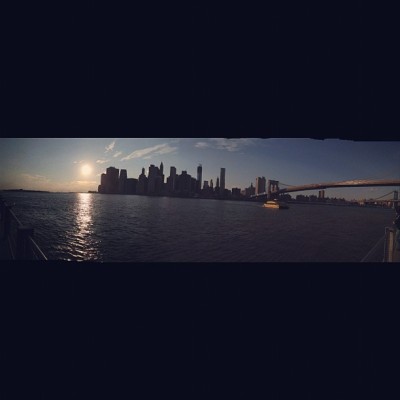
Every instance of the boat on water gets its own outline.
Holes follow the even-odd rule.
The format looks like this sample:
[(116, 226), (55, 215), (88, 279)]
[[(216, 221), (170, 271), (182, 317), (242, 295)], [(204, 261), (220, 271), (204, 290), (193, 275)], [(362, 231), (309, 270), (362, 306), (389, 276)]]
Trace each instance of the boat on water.
[(267, 208), (282, 209), (287, 209), (289, 208), (288, 204), (282, 201), (275, 200), (271, 200), (266, 202), (263, 204), (263, 207)]

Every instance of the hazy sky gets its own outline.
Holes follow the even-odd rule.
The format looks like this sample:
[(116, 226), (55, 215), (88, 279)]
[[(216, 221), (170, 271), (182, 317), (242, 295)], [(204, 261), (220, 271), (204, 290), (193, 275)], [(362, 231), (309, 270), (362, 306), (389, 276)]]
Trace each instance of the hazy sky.
[[(268, 179), (274, 179), (289, 185), (339, 181), (353, 179), (400, 179), (400, 142), (360, 142), (332, 139), (321, 140), (305, 139), (232, 139), (158, 138), (128, 139), (106, 138), (94, 139), (48, 138), (44, 139), (22, 138), (1, 138), (0, 143), (0, 189), (18, 188), (55, 191), (80, 191), (97, 190), (101, 174), (110, 166), (127, 169), (128, 177), (137, 178), (143, 166), (147, 171), (150, 164), (160, 165), (161, 160), (164, 166), (164, 174), (168, 177), (171, 166), (175, 166), (179, 175), (183, 169), (196, 178), (196, 170), (199, 163), (203, 165), (203, 181), (213, 179), (214, 186), (221, 167), (226, 167), (226, 187), (230, 189), (234, 187), (244, 188), (255, 182), (256, 176), (264, 176)], [(326, 189), (326, 197), (343, 197), (348, 199), (375, 198), (395, 188), (381, 187), (383, 188), (354, 188)], [(309, 191), (308, 195), (318, 193)]]

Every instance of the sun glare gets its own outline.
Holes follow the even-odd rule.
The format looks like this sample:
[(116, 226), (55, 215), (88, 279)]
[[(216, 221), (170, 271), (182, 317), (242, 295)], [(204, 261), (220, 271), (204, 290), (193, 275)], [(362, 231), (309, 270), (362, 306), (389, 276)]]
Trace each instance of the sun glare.
[(83, 165), (81, 169), (81, 173), (85, 176), (91, 175), (89, 174), (92, 172), (92, 168), (91, 166), (86, 164), (87, 165)]

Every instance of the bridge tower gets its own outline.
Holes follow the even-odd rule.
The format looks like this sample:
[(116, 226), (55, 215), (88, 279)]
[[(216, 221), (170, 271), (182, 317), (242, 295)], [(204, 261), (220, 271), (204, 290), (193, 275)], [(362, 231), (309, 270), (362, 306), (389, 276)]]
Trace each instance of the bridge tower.
[[(395, 190), (393, 193), (393, 200), (398, 200), (398, 191)], [(397, 202), (395, 201), (393, 201), (393, 207), (391, 208), (396, 209), (397, 205)]]
[(274, 193), (274, 192), (279, 191), (279, 181), (273, 180), (268, 180), (268, 190), (267, 195), (269, 200), (270, 199), (275, 196)]

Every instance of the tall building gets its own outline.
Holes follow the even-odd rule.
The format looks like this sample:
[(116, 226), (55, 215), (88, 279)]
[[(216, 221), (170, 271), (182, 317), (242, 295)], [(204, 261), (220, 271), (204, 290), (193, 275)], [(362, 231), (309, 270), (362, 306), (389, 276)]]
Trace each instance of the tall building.
[(99, 186), (98, 187), (98, 192), (101, 193), (106, 193), (106, 188), (107, 178), (106, 174), (102, 173), (101, 176), (101, 182)]
[(245, 196), (248, 197), (249, 197), (255, 194), (255, 188), (252, 183), (251, 183), (250, 187), (246, 188), (245, 191)]
[(201, 191), (202, 175), (202, 166), (200, 163), (197, 168), (197, 193), (200, 193)]
[(266, 178), (264, 177), (257, 177), (256, 180), (256, 185), (255, 190), (257, 195), (258, 194), (265, 193), (266, 191)]
[(239, 198), (241, 195), (241, 189), (239, 188), (232, 188), (232, 197)]
[(160, 170), (160, 174), (163, 175), (163, 164), (161, 161), (159, 169)]
[(158, 173), (158, 177), (156, 183), (156, 193), (160, 194), (163, 193), (164, 193), (165, 183), (165, 176), (163, 172), (163, 164), (161, 161)]
[(142, 168), (142, 172), (139, 176), (137, 185), (136, 192), (138, 194), (142, 194), (142, 195), (147, 193), (148, 178), (146, 177), (144, 168)]
[(120, 170), (119, 179), (119, 188), (118, 192), (121, 194), (125, 194), (126, 192), (127, 171), (126, 169), (122, 169)]
[(198, 183), (196, 178), (195, 177), (191, 177), (190, 189), (190, 193), (197, 193), (198, 187)]
[(224, 194), (225, 188), (225, 168), (221, 168), (220, 173), (220, 193), (223, 197)]
[(176, 168), (173, 166), (171, 166), (170, 169), (170, 176), (167, 178), (166, 187), (167, 192), (171, 194), (175, 192), (177, 189), (177, 179)]
[(125, 194), (136, 194), (137, 190), (138, 179), (132, 178), (128, 178), (126, 181), (125, 190)]
[(178, 180), (178, 190), (180, 194), (184, 196), (188, 196), (190, 192), (191, 188), (191, 184), (192, 180), (191, 175), (187, 174), (187, 171), (182, 171), (181, 175), (179, 175)]
[(118, 169), (114, 167), (110, 167), (106, 169), (105, 186), (104, 194), (105, 193), (111, 193), (113, 194), (118, 193), (119, 185), (119, 169)]
[(148, 179), (148, 183), (147, 194), (156, 194), (156, 183), (157, 177), (159, 173), (159, 169), (155, 165), (151, 164), (149, 168)]
[(213, 181), (211, 178), (210, 183), (210, 187), (213, 191), (214, 188)]

